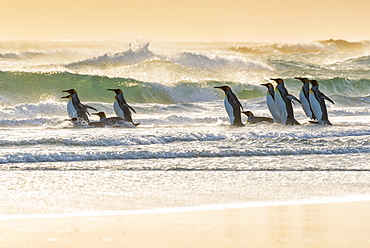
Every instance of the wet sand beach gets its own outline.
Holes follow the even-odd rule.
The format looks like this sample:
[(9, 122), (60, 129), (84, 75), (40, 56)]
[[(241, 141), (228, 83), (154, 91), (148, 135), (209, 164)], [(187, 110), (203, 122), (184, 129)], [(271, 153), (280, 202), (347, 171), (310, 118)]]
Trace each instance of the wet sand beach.
[(370, 201), (350, 202), (272, 206), (194, 211), (188, 211), (172, 213), (135, 214), (129, 215), (41, 218), (0, 220), (0, 247), (10, 247), (14, 248), (33, 247), (41, 248), (52, 247), (149, 247), (263, 247), (314, 247), (318, 248), (341, 247), (370, 247)]

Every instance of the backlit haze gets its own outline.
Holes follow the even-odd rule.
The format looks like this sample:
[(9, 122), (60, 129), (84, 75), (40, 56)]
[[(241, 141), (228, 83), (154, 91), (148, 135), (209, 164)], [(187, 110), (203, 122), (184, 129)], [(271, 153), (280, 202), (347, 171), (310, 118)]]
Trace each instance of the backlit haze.
[(312, 0), (308, 1), (294, 0), (266, 0), (262, 1), (244, 0), (163, 0), (159, 1), (151, 0), (51, 0), (18, 0), (6, 1), (2, 0), (0, 11), (0, 40), (124, 40), (137, 39), (203, 41), (311, 41), (321, 39), (370, 40), (370, 0)]

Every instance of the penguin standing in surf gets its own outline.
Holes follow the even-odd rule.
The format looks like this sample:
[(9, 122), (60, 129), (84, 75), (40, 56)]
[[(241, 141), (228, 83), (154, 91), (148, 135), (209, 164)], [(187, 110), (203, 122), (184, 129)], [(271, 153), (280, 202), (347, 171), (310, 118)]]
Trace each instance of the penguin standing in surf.
[(299, 98), (302, 104), (302, 107), (307, 117), (308, 117), (312, 120), (316, 120), (316, 118), (312, 110), (312, 109), (309, 98), (309, 93), (310, 87), (309, 89), (310, 83), (310, 81), (306, 78), (295, 77), (295, 79), (296, 79), (300, 80), (303, 84), (302, 89), (301, 87)]
[(287, 90), (284, 85), (284, 81), (280, 78), (274, 79), (271, 78), (271, 80), (274, 80), (277, 84), (274, 95), (277, 108), (282, 120), (282, 123), (286, 125), (300, 125), (300, 123), (294, 118), (294, 114), (292, 104), (292, 100), (296, 101), (300, 103), (301, 103), (297, 98), (289, 94)]
[(271, 83), (267, 83), (265, 84), (260, 84), (263, 86), (267, 87), (266, 98), (267, 105), (270, 112), (273, 117), (274, 122), (277, 123), (282, 123), (281, 117), (279, 111), (278, 113), (276, 102), (275, 103), (274, 89), (273, 85)]
[(71, 95), (67, 95), (69, 96), (64, 96), (60, 98), (64, 99), (64, 98), (68, 99), (67, 106), (67, 110), (68, 116), (72, 119), (68, 119), (65, 121), (77, 121), (78, 117), (78, 114), (76, 109), (73, 105), (73, 100)]
[(312, 85), (312, 87), (309, 92), (309, 98), (313, 113), (314, 113), (319, 124), (326, 125), (332, 125), (330, 121), (328, 119), (328, 114), (325, 102), (325, 100), (327, 100), (333, 104), (335, 103), (329, 98), (319, 91), (318, 86), (318, 82), (315, 80), (309, 80)]
[(68, 114), (71, 119), (76, 118), (83, 121), (88, 122), (89, 122), (89, 120), (88, 116), (90, 116), (90, 114), (87, 109), (89, 108), (94, 110), (97, 111), (95, 108), (88, 105), (85, 105), (81, 103), (78, 97), (76, 90), (72, 89), (68, 89), (70, 90), (65, 90), (61, 92), (66, 92), (70, 94), (69, 96), (61, 97), (64, 98), (68, 98), (69, 100), (67, 104), (67, 110)]
[(232, 91), (229, 86), (217, 86), (213, 88), (218, 88), (223, 90), (225, 93), (224, 103), (226, 111), (230, 119), (230, 124), (234, 126), (244, 126), (244, 125), (241, 120), (241, 110), (243, 110), (243, 108), (241, 104), (236, 96)]
[(129, 106), (124, 98), (123, 93), (121, 89), (108, 89), (106, 90), (112, 91), (116, 93), (116, 95), (114, 99), (114, 110), (117, 116), (123, 119), (128, 122), (132, 123), (135, 126), (139, 125), (139, 123), (134, 123), (131, 116), (132, 115), (131, 110), (135, 113), (137, 112), (130, 106)]

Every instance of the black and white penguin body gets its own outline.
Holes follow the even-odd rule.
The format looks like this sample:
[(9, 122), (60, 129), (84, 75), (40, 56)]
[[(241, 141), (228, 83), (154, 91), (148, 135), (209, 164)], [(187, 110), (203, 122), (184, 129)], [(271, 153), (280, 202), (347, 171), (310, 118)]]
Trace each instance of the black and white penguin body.
[(275, 101), (275, 94), (273, 85), (270, 83), (266, 83), (268, 84), (260, 84), (264, 86), (268, 89), (266, 93), (266, 102), (269, 110), (272, 116), (275, 123), (282, 123), (282, 120)]
[(315, 80), (310, 80), (311, 85), (312, 83), (312, 87), (309, 93), (309, 97), (312, 110), (316, 117), (318, 122), (319, 123), (323, 125), (332, 125), (328, 118), (328, 114), (325, 102), (325, 99), (334, 104), (334, 102), (329, 98), (319, 91), (318, 86), (318, 82)]
[(275, 89), (275, 101), (277, 108), (277, 109), (280, 114), (282, 121), (283, 124), (288, 125), (297, 125), (301, 124), (294, 118), (293, 106), (292, 105), (292, 100), (296, 101), (300, 103), (301, 103), (297, 98), (289, 94), (287, 90), (284, 85), (284, 81), (282, 79), (278, 78), (276, 79), (270, 79), (276, 81), (277, 85)]
[(132, 115), (131, 111), (133, 111), (135, 114), (136, 112), (132, 107), (128, 105), (123, 95), (123, 93), (121, 89), (109, 89), (107, 90), (112, 91), (116, 93), (116, 95), (114, 99), (114, 105), (113, 105), (116, 115), (121, 118), (128, 122), (130, 122), (134, 124), (132, 119)]
[(89, 108), (94, 110), (96, 111), (98, 110), (88, 105), (85, 105), (81, 103), (76, 91), (77, 90), (72, 89), (68, 90), (65, 90), (61, 92), (66, 92), (70, 94), (69, 96), (63, 97), (61, 98), (68, 98), (69, 100), (67, 104), (67, 111), (70, 118), (77, 118), (87, 122), (89, 121), (88, 115), (89, 117), (90, 115), (87, 109)]
[(243, 108), (241, 104), (236, 96), (232, 91), (229, 86), (217, 86), (213, 88), (218, 88), (223, 90), (225, 94), (224, 103), (225, 108), (230, 120), (230, 124), (234, 126), (244, 126), (244, 125), (241, 120), (241, 110), (243, 110)]
[(296, 79), (299, 79), (303, 84), (300, 91), (299, 98), (302, 104), (302, 107), (304, 111), (306, 116), (310, 118), (311, 120), (315, 120), (316, 118), (312, 110), (312, 109), (309, 98), (310, 83), (308, 79), (306, 78), (302, 78), (296, 77)]

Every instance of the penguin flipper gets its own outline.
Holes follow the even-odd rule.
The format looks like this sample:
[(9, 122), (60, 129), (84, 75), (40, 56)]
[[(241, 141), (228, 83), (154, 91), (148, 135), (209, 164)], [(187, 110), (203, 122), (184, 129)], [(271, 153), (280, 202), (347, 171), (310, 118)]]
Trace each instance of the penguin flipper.
[(244, 110), (242, 105), (238, 99), (235, 94), (230, 94), (232, 95), (228, 95), (228, 99), (231, 105), (234, 107), (241, 108), (239, 109)]
[(87, 107), (81, 103), (79, 103), (76, 107), (79, 118), (81, 118), (88, 122), (88, 118), (87, 115), (90, 116), (91, 116), (89, 112), (87, 111)]
[(242, 105), (238, 99), (239, 98), (235, 98), (235, 101), (237, 105), (238, 106), (243, 110), (244, 110)]
[(323, 94), (320, 95), (321, 98), (330, 102), (333, 104), (335, 104), (333, 100), (332, 100), (328, 97)]
[(94, 110), (97, 111), (99, 111), (97, 109), (93, 107), (88, 105), (83, 105), (86, 107), (84, 108), (89, 108)]
[(295, 97), (295, 96), (289, 94), (288, 93), (287, 98), (293, 102), (294, 103), (293, 101), (295, 101), (299, 103), (300, 104), (302, 104), (300, 100)]
[(137, 112), (133, 109), (135, 108), (132, 108), (130, 105), (126, 104), (130, 110), (131, 109), (135, 114)]
[(130, 106), (126, 103), (119, 103), (120, 108), (124, 110), (124, 109), (128, 109), (127, 110), (129, 113), (131, 109), (135, 114), (137, 112)]

